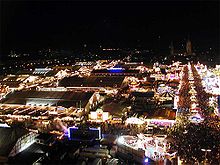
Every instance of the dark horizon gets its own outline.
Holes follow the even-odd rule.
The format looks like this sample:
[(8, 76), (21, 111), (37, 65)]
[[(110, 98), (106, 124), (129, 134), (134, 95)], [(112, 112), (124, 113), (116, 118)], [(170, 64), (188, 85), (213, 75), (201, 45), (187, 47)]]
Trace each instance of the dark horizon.
[(142, 2), (127, 2), (123, 1), (119, 2), (111, 1), (112, 2), (88, 1), (77, 2), (43, 1), (1, 1), (1, 54), (7, 54), (11, 50), (27, 52), (44, 48), (61, 49), (72, 49), (81, 48), (85, 44), (89, 47), (97, 47), (101, 45), (105, 47), (142, 47), (156, 50), (159, 49), (163, 52), (168, 51), (170, 42), (173, 41), (175, 48), (180, 49), (185, 42), (188, 36), (190, 36), (194, 49), (204, 50), (210, 48), (219, 51), (219, 1), (206, 2), (198, 1), (189, 2), (191, 1), (179, 2), (170, 1)]

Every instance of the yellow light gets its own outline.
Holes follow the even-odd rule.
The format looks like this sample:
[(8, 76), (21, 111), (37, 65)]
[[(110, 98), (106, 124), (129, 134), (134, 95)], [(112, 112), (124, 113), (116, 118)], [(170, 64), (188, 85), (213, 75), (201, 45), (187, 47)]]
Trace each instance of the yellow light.
[(91, 114), (91, 116), (90, 116), (92, 120), (96, 120), (97, 118), (97, 112), (90, 112)]

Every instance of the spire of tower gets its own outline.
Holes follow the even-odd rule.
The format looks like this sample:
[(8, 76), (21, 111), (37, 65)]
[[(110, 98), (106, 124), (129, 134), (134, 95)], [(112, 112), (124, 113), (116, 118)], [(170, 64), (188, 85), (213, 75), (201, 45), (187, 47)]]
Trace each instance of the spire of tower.
[(186, 43), (186, 54), (188, 55), (192, 55), (192, 45), (188, 34), (188, 39)]
[(174, 50), (173, 41), (171, 41), (170, 48), (170, 55), (173, 56), (174, 54)]

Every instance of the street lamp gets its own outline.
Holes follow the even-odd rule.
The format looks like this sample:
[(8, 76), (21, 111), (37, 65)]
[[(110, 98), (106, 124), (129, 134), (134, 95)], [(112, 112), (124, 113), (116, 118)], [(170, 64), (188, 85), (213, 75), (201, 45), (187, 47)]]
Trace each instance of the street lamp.
[(207, 160), (206, 155), (207, 157), (207, 152), (211, 152), (211, 149), (201, 149), (201, 151), (205, 152), (205, 160), (204, 165), (206, 165)]

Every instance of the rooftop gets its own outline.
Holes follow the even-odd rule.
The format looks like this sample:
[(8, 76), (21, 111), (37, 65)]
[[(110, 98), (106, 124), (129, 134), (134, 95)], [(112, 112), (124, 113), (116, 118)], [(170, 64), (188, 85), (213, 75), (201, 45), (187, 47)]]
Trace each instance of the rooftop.
[(19, 164), (32, 164), (42, 156), (44, 155), (44, 153), (41, 149), (41, 146), (39, 144), (33, 143), (33, 144), (23, 151), (19, 153), (14, 157), (9, 159), (8, 164), (17, 164), (15, 163), (19, 162)]
[(8, 157), (9, 154), (13, 148), (19, 138), (23, 136), (28, 133), (28, 131), (24, 129), (14, 127), (8, 128), (6, 128), (0, 127), (0, 156), (4, 156)]
[(119, 77), (117, 76), (105, 77), (107, 76), (98, 76), (82, 77), (74, 76), (72, 77), (66, 77), (60, 81), (59, 86), (70, 87), (121, 87), (122, 84), (124, 80), (124, 76)]
[(76, 106), (77, 103), (81, 101), (82, 108), (83, 107), (86, 105), (93, 94), (93, 92), (84, 92), (64, 91), (37, 91), (29, 90), (27, 91), (16, 91), (8, 95), (7, 96), (5, 99), (1, 100), (1, 103), (6, 104), (11, 104), (30, 105), (48, 105), (53, 106), (57, 105), (58, 106), (62, 106), (67, 108), (72, 106)]

